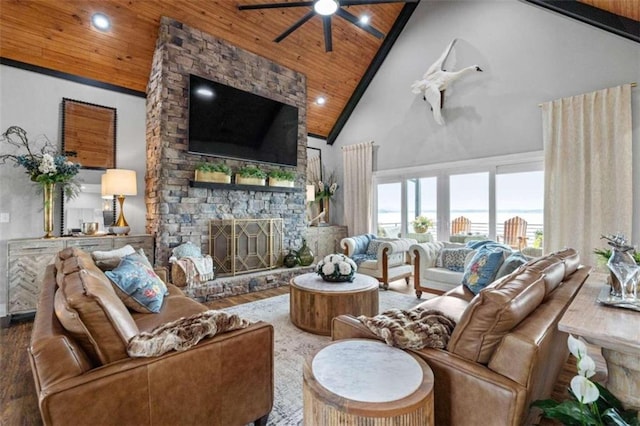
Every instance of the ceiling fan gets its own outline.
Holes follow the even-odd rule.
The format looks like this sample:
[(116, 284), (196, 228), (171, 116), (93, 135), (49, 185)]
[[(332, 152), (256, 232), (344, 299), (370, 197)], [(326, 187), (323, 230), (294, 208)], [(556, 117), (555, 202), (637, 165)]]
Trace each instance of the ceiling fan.
[(321, 16), (323, 23), (325, 49), (326, 53), (332, 51), (332, 43), (331, 20), (332, 16), (336, 15), (357, 26), (379, 39), (383, 39), (386, 36), (382, 32), (352, 14), (343, 8), (343, 6), (379, 4), (388, 3), (414, 3), (420, 0), (317, 0), (313, 1), (298, 1), (243, 5), (238, 6), (239, 10), (273, 9), (278, 8), (307, 7), (313, 7), (309, 11), (277, 37), (273, 41), (278, 43), (284, 39), (301, 26), (312, 18), (317, 15)]

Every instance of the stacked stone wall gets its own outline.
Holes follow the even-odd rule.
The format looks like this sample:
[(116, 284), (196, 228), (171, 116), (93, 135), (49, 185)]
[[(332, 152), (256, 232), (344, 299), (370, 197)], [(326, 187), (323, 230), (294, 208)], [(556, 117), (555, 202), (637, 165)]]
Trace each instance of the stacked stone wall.
[[(204, 254), (208, 253), (209, 221), (213, 219), (248, 218), (282, 218), (284, 222), (284, 247), (300, 247), (306, 227), (304, 191), (294, 192), (280, 192), (195, 188), (190, 186), (197, 164), (207, 161), (221, 161), (236, 169), (251, 162), (202, 156), (188, 153), (188, 93), (189, 75), (193, 74), (285, 103), (296, 106), (299, 112), (298, 137), (298, 160), (295, 187), (304, 189), (306, 172), (306, 76), (169, 18), (162, 17), (147, 92), (147, 163), (146, 182), (147, 232), (156, 236), (156, 263), (166, 266), (172, 248), (187, 241), (199, 244)], [(258, 164), (262, 170), (268, 171), (279, 167), (272, 165)]]

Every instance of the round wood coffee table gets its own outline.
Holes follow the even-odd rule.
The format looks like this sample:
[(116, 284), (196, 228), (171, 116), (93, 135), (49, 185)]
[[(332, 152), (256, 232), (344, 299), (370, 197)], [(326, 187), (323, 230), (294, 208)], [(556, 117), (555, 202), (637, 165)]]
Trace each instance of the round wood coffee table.
[(348, 339), (332, 343), (306, 359), (303, 370), (303, 413), (305, 425), (377, 425), (434, 426), (433, 406), (434, 402), (433, 388), (434, 382), (433, 374), (427, 363), (418, 356), (390, 346), (376, 340), (362, 339)]
[(334, 317), (344, 314), (374, 316), (378, 314), (378, 281), (374, 278), (357, 273), (353, 282), (337, 283), (327, 282), (315, 273), (308, 273), (292, 278), (290, 282), (290, 319), (295, 326), (311, 333), (325, 335), (331, 335), (331, 322)]

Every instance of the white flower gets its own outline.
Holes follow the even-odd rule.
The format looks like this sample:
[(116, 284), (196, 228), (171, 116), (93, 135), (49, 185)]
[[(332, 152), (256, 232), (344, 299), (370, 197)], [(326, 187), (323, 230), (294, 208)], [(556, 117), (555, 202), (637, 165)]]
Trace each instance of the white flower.
[(334, 194), (337, 189), (337, 183), (333, 182), (335, 183), (332, 183), (329, 189), (330, 194)]
[(38, 170), (43, 174), (55, 174), (57, 171), (55, 164), (54, 159), (50, 154), (46, 153), (44, 154), (43, 155), (42, 160), (38, 167)]
[(329, 262), (330, 263), (325, 263), (322, 267), (322, 272), (326, 275), (330, 275), (334, 273), (335, 269), (335, 268), (334, 264)]
[(319, 180), (317, 183), (318, 187), (319, 192), (324, 190), (324, 186), (323, 182)]
[(594, 360), (587, 355), (582, 356), (577, 363), (578, 373), (582, 376), (589, 378), (596, 374), (596, 370), (595, 372), (596, 366)]
[(572, 391), (576, 397), (580, 402), (584, 404), (588, 404), (596, 401), (599, 397), (599, 393), (598, 389), (593, 382), (592, 382), (585, 377), (579, 375), (574, 377), (571, 381), (570, 386)]
[(324, 263), (330, 263), (332, 259), (332, 257), (335, 255), (331, 254), (326, 256), (325, 257), (323, 260)]
[(354, 271), (358, 270), (357, 269), (357, 266), (355, 262), (350, 258), (347, 257), (345, 261), (351, 266)]
[(351, 274), (352, 270), (351, 266), (346, 262), (342, 261), (344, 262), (339, 262), (338, 265), (339, 271), (341, 275), (347, 275)]
[(570, 351), (576, 358), (581, 359), (582, 357), (587, 355), (587, 349), (585, 344), (581, 341), (575, 338), (571, 335), (569, 335), (568, 340), (568, 347)]

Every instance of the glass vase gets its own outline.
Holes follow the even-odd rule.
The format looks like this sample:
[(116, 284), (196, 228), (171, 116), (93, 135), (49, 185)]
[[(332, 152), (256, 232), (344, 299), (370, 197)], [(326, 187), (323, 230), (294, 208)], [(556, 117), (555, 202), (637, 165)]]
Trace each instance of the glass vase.
[(45, 234), (42, 238), (54, 238), (53, 232), (54, 224), (54, 197), (55, 183), (43, 183), (43, 210), (44, 222), (43, 222)]
[(619, 282), (618, 289), (613, 279), (612, 284), (611, 295), (615, 297), (619, 297), (623, 300), (637, 300), (637, 288), (638, 274), (640, 267), (636, 264), (635, 260), (628, 250), (623, 250), (613, 247), (612, 254), (607, 264), (609, 268)]
[(300, 265), (303, 266), (308, 266), (312, 264), (314, 260), (314, 256), (312, 252), (309, 247), (308, 247), (305, 239), (303, 239), (303, 244), (301, 248), (297, 252)]

